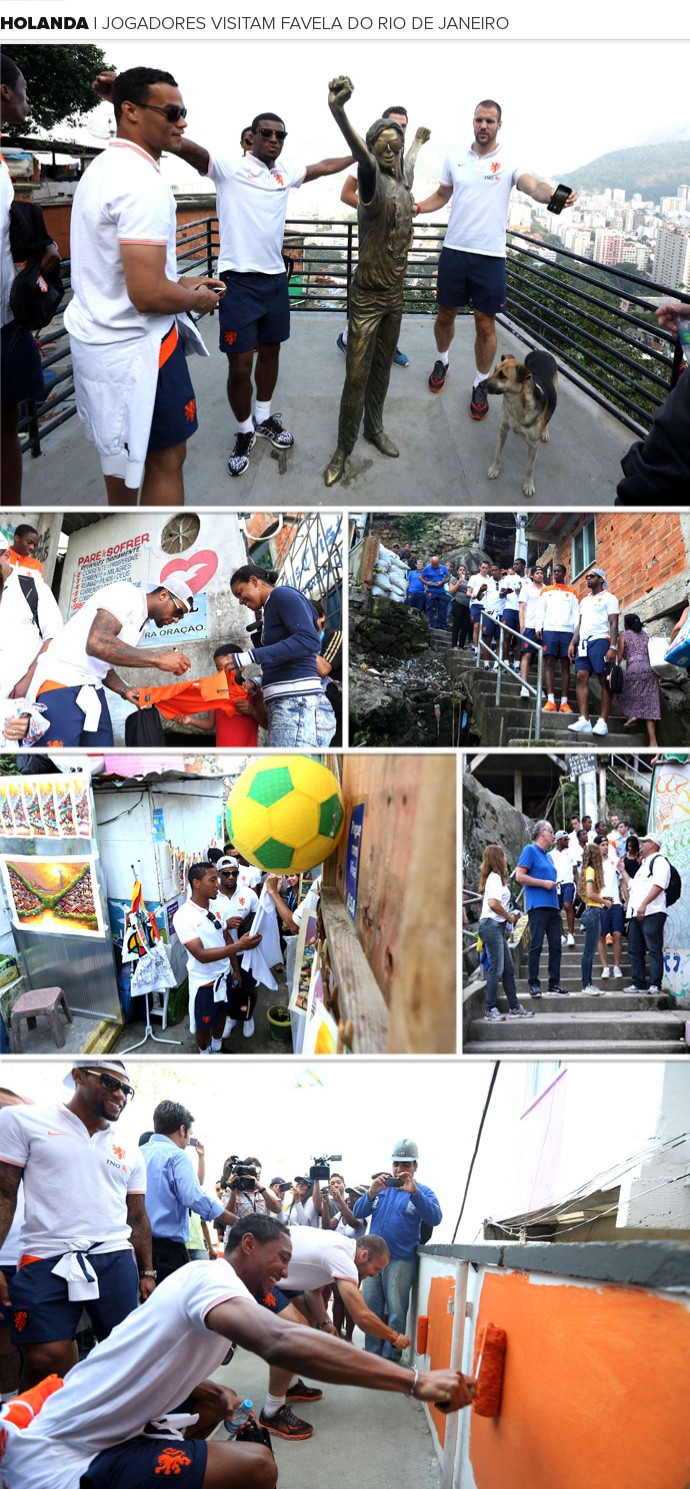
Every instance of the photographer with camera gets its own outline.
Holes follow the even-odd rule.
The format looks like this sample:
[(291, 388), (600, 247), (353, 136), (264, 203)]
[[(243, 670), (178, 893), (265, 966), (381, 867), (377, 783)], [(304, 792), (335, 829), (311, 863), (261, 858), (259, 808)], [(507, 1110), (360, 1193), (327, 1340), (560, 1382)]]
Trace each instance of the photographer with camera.
[(228, 1186), (228, 1197), (232, 1202), (232, 1208), (238, 1220), (251, 1213), (280, 1215), (282, 1210), (282, 1201), (273, 1191), (272, 1187), (267, 1188), (261, 1184), (262, 1163), (257, 1157), (248, 1157), (242, 1162), (235, 1158)]
[[(388, 1244), (391, 1259), (383, 1272), (368, 1279), (363, 1288), (364, 1300), (373, 1313), (382, 1319), (385, 1315), (394, 1330), (404, 1331), (411, 1292), (417, 1269), (417, 1248), (421, 1241), (428, 1240), (433, 1227), (442, 1221), (442, 1211), (436, 1195), (428, 1187), (417, 1184), (418, 1150), (415, 1141), (404, 1139), (395, 1144), (392, 1155), (392, 1175), (384, 1172), (374, 1175), (368, 1190), (354, 1205), (353, 1213), (359, 1220), (371, 1216), (370, 1236), (382, 1236)], [(392, 1345), (368, 1334), (365, 1343), (366, 1351), (399, 1361), (403, 1343)]]
[(233, 1211), (205, 1193), (196, 1178), (184, 1151), (191, 1144), (197, 1147), (197, 1140), (190, 1135), (194, 1117), (182, 1104), (162, 1100), (153, 1113), (154, 1133), (141, 1151), (146, 1165), (147, 1183), (145, 1201), (152, 1232), (152, 1249), (154, 1274), (158, 1283), (189, 1261), (187, 1243), (190, 1209), (206, 1221), (220, 1219), (228, 1226), (234, 1225), (236, 1217)]

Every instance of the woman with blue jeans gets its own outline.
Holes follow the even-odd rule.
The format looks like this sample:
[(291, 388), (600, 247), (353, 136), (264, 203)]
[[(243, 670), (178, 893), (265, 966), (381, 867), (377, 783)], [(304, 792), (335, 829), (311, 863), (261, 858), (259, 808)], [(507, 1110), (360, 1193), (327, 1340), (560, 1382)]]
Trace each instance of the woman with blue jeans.
[(509, 1007), (508, 1017), (518, 1018), (533, 1017), (534, 1013), (521, 1005), (517, 999), (513, 961), (508, 939), (509, 929), (519, 920), (519, 914), (510, 910), (510, 891), (507, 884), (508, 873), (505, 855), (500, 845), (488, 845), (484, 852), (480, 874), (480, 891), (484, 896), (478, 930), (489, 964), (485, 992), (485, 1022), (505, 1021), (505, 1015), (499, 1012), (497, 1005), (498, 984), (502, 980)]
[(582, 987), (585, 994), (598, 995), (603, 991), (593, 985), (592, 978), (594, 957), (601, 933), (601, 916), (603, 907), (610, 907), (612, 903), (611, 896), (603, 895), (604, 879), (602, 857), (600, 847), (595, 843), (588, 843), (584, 850), (582, 863), (578, 883), (578, 893), (585, 903), (585, 909), (580, 922), (584, 933), (584, 943), (582, 955)]
[(261, 646), (241, 653), (230, 653), (226, 662), (234, 671), (254, 663), (261, 666), (263, 699), (268, 713), (268, 745), (281, 748), (325, 750), (330, 743), (336, 730), (336, 715), (322, 688), (320, 666), (324, 667), (320, 654), (321, 643), (315, 606), (307, 596), (287, 585), (276, 586), (277, 574), (250, 564), (237, 570), (231, 577), (231, 590), (242, 605), (255, 612), (263, 609), (263, 628)]

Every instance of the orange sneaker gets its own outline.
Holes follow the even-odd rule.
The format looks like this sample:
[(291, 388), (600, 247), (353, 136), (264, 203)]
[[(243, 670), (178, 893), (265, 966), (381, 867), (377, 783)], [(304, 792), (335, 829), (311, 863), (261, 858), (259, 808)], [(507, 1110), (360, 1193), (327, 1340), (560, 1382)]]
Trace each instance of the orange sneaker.
[(543, 708), (543, 712), (554, 712), (558, 711), (556, 703), (551, 701), (547, 701)]
[(566, 699), (561, 702), (558, 712), (565, 714), (572, 714), (573, 711), (570, 706)]

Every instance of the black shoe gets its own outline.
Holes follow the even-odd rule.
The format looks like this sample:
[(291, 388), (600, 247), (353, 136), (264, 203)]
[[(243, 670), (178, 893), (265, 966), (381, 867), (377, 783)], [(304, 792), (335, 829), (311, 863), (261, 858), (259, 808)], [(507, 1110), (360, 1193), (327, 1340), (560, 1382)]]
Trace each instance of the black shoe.
[(450, 367), (439, 358), (435, 363), (432, 371), (428, 379), (428, 385), (431, 391), (435, 393), (442, 391)]
[(557, 988), (548, 988), (548, 995), (570, 996), (569, 991), (559, 986)]
[(309, 1438), (314, 1432), (313, 1426), (298, 1418), (286, 1404), (271, 1416), (266, 1416), (262, 1409), (258, 1422), (272, 1433), (287, 1439), (302, 1440)]
[(268, 439), (277, 449), (288, 449), (294, 445), (294, 436), (283, 427), (279, 415), (272, 415), (266, 420), (260, 423), (255, 422), (256, 435)]
[(473, 387), (472, 391), (469, 411), (473, 420), (482, 420), (487, 416), (489, 411), (488, 396), (484, 385), (481, 383)]
[(286, 1401), (302, 1401), (315, 1402), (322, 1399), (323, 1395), (323, 1391), (318, 1388), (310, 1388), (300, 1378), (295, 1385), (290, 1388), (286, 1391)]
[(228, 471), (231, 477), (241, 476), (249, 466), (249, 454), (256, 442), (256, 435), (253, 431), (245, 433), (238, 431), (236, 435), (234, 446), (228, 461)]
[(542, 995), (540, 986), (533, 985), (535, 986), (529, 985), (529, 993), (531, 997), (536, 998), (540, 998)]

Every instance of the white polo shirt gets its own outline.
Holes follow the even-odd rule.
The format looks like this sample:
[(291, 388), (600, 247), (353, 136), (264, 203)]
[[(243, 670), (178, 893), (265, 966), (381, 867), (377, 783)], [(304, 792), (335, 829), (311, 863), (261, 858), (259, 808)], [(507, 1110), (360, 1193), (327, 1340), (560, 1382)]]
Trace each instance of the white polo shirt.
[(504, 259), (506, 250), (505, 237), (510, 195), (519, 178), (529, 172), (505, 156), (500, 145), (491, 154), (481, 157), (470, 147), (456, 158), (447, 157), (441, 170), (440, 184), (453, 187), (449, 221), (443, 247)]
[[(639, 907), (653, 886), (661, 887), (662, 892), (645, 908), (644, 916), (667, 912), (666, 896), (665, 892), (670, 882), (670, 863), (659, 850), (643, 860), (636, 874), (629, 882), (629, 895), (627, 911), (627, 918), (630, 919), (635, 916)], [(651, 867), (654, 860), (653, 870)]]
[(589, 641), (597, 639), (609, 639), (610, 635), (609, 622), (609, 617), (619, 615), (619, 600), (606, 589), (597, 594), (587, 594), (580, 603), (580, 641)]
[(218, 271), (255, 272), (275, 275), (285, 273), (282, 248), (290, 188), (302, 185), (306, 172), (306, 165), (293, 170), (279, 158), (269, 166), (249, 153), (239, 164), (234, 158), (221, 156), (211, 159), (208, 174), (216, 188), (220, 238)]
[[(260, 901), (254, 889), (246, 885), (238, 885), (236, 892), (229, 901), (225, 896), (218, 897), (224, 899), (228, 907), (228, 914), (233, 917), (240, 916), (245, 917), (250, 913), (254, 914), (258, 910)], [(237, 939), (238, 931), (230, 929), (233, 939)]]
[(617, 905), (621, 904), (620, 887), (620, 878), (617, 859), (610, 851), (606, 858), (602, 860), (604, 880), (604, 893), (612, 898), (613, 904)]
[(137, 311), (128, 296), (120, 248), (122, 244), (158, 245), (166, 249), (166, 277), (177, 282), (176, 243), (176, 209), (173, 191), (161, 176), (159, 164), (145, 151), (130, 141), (116, 139), (91, 163), (76, 188), (71, 215), (71, 277), (74, 296), (65, 312), (64, 323), (71, 337), (92, 344), (126, 341), (154, 333), (162, 338), (175, 319), (170, 311), (156, 315)]
[(309, 1223), (294, 1228), (291, 1233), (292, 1245), (292, 1255), (286, 1278), (282, 1279), (279, 1287), (294, 1291), (320, 1289), (335, 1279), (348, 1279), (360, 1285), (355, 1259), (356, 1241), (342, 1234), (313, 1228)]
[(0, 160), (0, 327), (5, 327), (13, 318), (9, 303), (10, 290), (17, 271), (10, 250), (9, 221), (11, 204), (14, 199), (14, 186), (8, 169), (4, 160)]
[(25, 1219), (21, 1234), (21, 1251), (44, 1259), (99, 1244), (99, 1249), (110, 1251), (127, 1250), (131, 1243), (126, 1207), (128, 1195), (146, 1193), (146, 1169), (140, 1150), (119, 1134), (115, 1123), (90, 1135), (81, 1119), (66, 1107), (44, 1108), (31, 1106), (6, 1108), (0, 1114), (0, 1161), (23, 1168)]
[(87, 655), (86, 648), (89, 632), (98, 610), (103, 610), (114, 616), (121, 626), (117, 639), (133, 647), (139, 646), (149, 622), (146, 591), (128, 581), (119, 581), (96, 592), (67, 623), (51, 643), (47, 653), (40, 658), (34, 678), (34, 689), (47, 679), (68, 687), (86, 685), (99, 686), (112, 666), (111, 662)]
[[(189, 1262), (158, 1285), (144, 1307), (131, 1312), (89, 1356), (70, 1370), (61, 1389), (50, 1398), (26, 1430), (11, 1430), (2, 1467), (8, 1483), (22, 1489), (42, 1489), (59, 1484), (60, 1489), (79, 1489), (80, 1480), (95, 1456), (108, 1448), (140, 1435), (148, 1423), (174, 1412), (198, 1384), (216, 1371), (228, 1352), (229, 1339), (211, 1330), (205, 1322), (211, 1309), (239, 1298), (251, 1307), (260, 1308), (228, 1262), (219, 1258), (211, 1265), (206, 1261)], [(184, 1442), (177, 1438), (174, 1446), (184, 1450)]]
[(520, 597), (520, 606), (524, 608), (523, 614), (524, 618), (524, 628), (538, 630), (542, 604), (543, 586), (537, 586), (530, 580), (525, 580)]
[[(482, 608), (486, 608), (487, 599), (490, 591), (490, 587), (493, 582), (490, 575), (484, 576), (478, 571), (469, 578), (467, 586), (467, 593), (471, 603)], [(481, 599), (475, 598), (482, 586), (487, 586)]]
[[(224, 928), (231, 913), (230, 902), (226, 896), (220, 894), (210, 903), (208, 911), (189, 899), (173, 915), (173, 930), (186, 949), (191, 941), (200, 939), (204, 949), (220, 949), (226, 945)], [(218, 982), (220, 976), (224, 980), (230, 966), (229, 957), (221, 958), (214, 962), (201, 962), (187, 949), (187, 965), (190, 999), (190, 1013), (193, 1009), (194, 996), (199, 987)], [(219, 984), (219, 992), (225, 995)]]
[(50, 589), (38, 574), (21, 574), (24, 579), (32, 579), (36, 586), (38, 626), (34, 623), (32, 611), (20, 585), (19, 572), (13, 569), (5, 583), (0, 600), (0, 698), (8, 698), (16, 683), (22, 678), (44, 644), (63, 629), (63, 620), (57, 603)]

